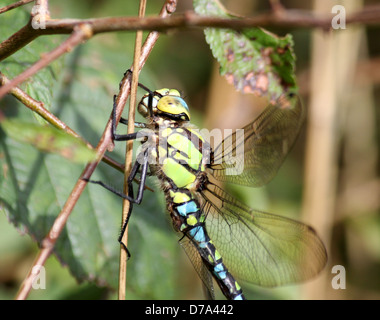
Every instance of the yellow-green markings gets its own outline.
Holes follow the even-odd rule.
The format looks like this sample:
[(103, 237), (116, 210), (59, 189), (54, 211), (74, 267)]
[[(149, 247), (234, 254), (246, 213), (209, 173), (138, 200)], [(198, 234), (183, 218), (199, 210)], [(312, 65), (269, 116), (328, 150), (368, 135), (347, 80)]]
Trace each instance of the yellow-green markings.
[(197, 218), (193, 215), (189, 215), (187, 219), (186, 220), (186, 221), (188, 225), (193, 226), (197, 224), (198, 222)]
[(162, 169), (166, 176), (170, 177), (178, 188), (182, 188), (194, 182), (196, 178), (196, 176), (188, 171), (188, 170), (172, 158), (166, 158), (163, 162)]
[(180, 160), (186, 161), (192, 169), (197, 170), (199, 169), (199, 164), (201, 163), (203, 155), (194, 145), (188, 138), (181, 134), (184, 130), (179, 131), (179, 129), (169, 135), (167, 140), (170, 145), (174, 148), (181, 151), (181, 153), (177, 152), (174, 156), (175, 159)]
[(170, 195), (172, 198), (174, 203), (181, 203), (186, 202), (190, 200), (191, 200), (189, 196), (185, 193), (179, 191), (177, 192), (172, 191), (174, 190), (170, 190)]

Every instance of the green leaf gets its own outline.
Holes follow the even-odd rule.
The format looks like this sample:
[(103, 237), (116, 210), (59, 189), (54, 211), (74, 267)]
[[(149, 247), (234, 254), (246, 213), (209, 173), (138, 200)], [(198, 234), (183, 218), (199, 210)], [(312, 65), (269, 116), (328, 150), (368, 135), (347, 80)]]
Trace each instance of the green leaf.
[[(64, 37), (62, 36), (41, 36), (1, 62), (0, 70), (7, 78), (11, 79), (20, 74), (41, 59), (41, 55), (50, 51), (56, 47)], [(43, 101), (46, 109), (50, 110), (53, 102), (55, 89), (59, 83), (61, 76), (63, 65), (63, 59), (62, 58), (53, 62), (23, 83), (19, 86), (33, 98), (39, 101)], [(21, 7), (7, 12), (1, 15), (0, 24), (0, 39), (6, 39), (14, 33), (20, 28), (27, 24), (30, 18), (30, 13), (25, 8)], [(42, 118), (34, 114), (36, 118), (41, 124), (46, 123)]]
[[(283, 37), (279, 37), (261, 28), (256, 28), (246, 29), (239, 32), (228, 29), (207, 28), (205, 31), (206, 40), (209, 44), (213, 54), (220, 64), (220, 73), (225, 76), (228, 82), (234, 85), (237, 90), (246, 93), (253, 93), (260, 96), (267, 96), (273, 104), (285, 92), (291, 92), (295, 93), (297, 89), (295, 79), (295, 56), (293, 50), (293, 41), (291, 35)], [(227, 12), (225, 8), (216, 0), (194, 0), (195, 11), (200, 15), (215, 16), (223, 18), (237, 18)]]
[(22, 142), (30, 144), (43, 151), (58, 154), (68, 159), (73, 162), (80, 163), (86, 163), (95, 160), (96, 156), (95, 150), (88, 148), (86, 144), (81, 140), (51, 126), (43, 126), (31, 123), (15, 120), (6, 120), (0, 123), (7, 134), (14, 139)]
[[(32, 145), (18, 142), (0, 128), (0, 214), (5, 213), (12, 222), (22, 231), (27, 233), (39, 243), (46, 236), (83, 170), (83, 165), (71, 162), (55, 154), (41, 152)], [(116, 289), (118, 285), (119, 244), (117, 240), (120, 232), (122, 203), (120, 198), (99, 186), (89, 184), (80, 197), (54, 249), (54, 253), (78, 281), (88, 281)], [(116, 52), (114, 42), (110, 45), (94, 41), (85, 44), (71, 53), (67, 62), (68, 67), (65, 76), (68, 81), (59, 83), (52, 104), (53, 113), (93, 145), (97, 144), (109, 118), (112, 109), (113, 95), (117, 90), (126, 65), (130, 65), (131, 61), (126, 61), (125, 55)], [(146, 191), (142, 205), (135, 205), (129, 227), (128, 248), (133, 256), (128, 262), (127, 280), (128, 298), (173, 299), (178, 297), (178, 262), (180, 249), (175, 235), (168, 221), (163, 203), (162, 193)], [(1, 112), (6, 118), (21, 122), (30, 122), (31, 111), (8, 95), (0, 103)], [(101, 163), (91, 178), (95, 180), (101, 180), (119, 190), (123, 188), (123, 174)], [(125, 144), (119, 142), (110, 156), (122, 163), (125, 153)], [(149, 86), (153, 76), (146, 71), (141, 81)], [(149, 186), (154, 186), (154, 182), (148, 181)], [(120, 45), (120, 49), (125, 51), (125, 46)], [(121, 126), (118, 131), (127, 130)]]

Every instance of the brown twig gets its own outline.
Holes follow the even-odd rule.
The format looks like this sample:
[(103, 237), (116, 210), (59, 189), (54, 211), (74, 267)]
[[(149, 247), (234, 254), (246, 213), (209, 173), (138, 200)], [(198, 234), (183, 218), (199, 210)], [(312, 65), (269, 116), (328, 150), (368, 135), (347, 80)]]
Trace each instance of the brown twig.
[[(55, 127), (59, 129), (64, 131), (74, 137), (81, 139), (89, 148), (94, 149), (94, 147), (66, 124), (45, 108), (43, 103), (34, 99), (18, 87), (13, 87), (10, 91), (11, 94), (22, 103), (31, 110), (39, 115), (49, 123)], [(124, 172), (124, 166), (111, 158), (105, 155), (102, 159), (105, 163), (122, 172)], [(11, 81), (0, 72), (0, 87), (5, 85)]]
[[(44, 265), (47, 259), (51, 254), (56, 242), (64, 227), (74, 207), (85, 187), (87, 183), (84, 179), (78, 179), (62, 210), (54, 222), (52, 227), (47, 235), (42, 242), (41, 250), (36, 258), (30, 271), (24, 281), (16, 298), (19, 299), (26, 299), (38, 274), (32, 273), (35, 266), (39, 267)], [(110, 132), (111, 126), (111, 121), (108, 121), (102, 137), (97, 147), (97, 160), (87, 165), (82, 174), (82, 178), (90, 178), (93, 172), (96, 168), (100, 160), (103, 156), (112, 140)], [(116, 111), (117, 121), (119, 121), (124, 106), (129, 94), (130, 88), (130, 81), (127, 79), (123, 79), (118, 97), (116, 101)], [(159, 35), (157, 32), (152, 32), (148, 35), (141, 52), (141, 57), (139, 63), (139, 70), (134, 70), (139, 72), (147, 59)], [(163, 8), (160, 13), (161, 18), (169, 15), (175, 10), (176, 4), (176, 0), (167, 0)]]
[(36, 10), (34, 10), (36, 16), (37, 15), (42, 15), (45, 17), (43, 18), (49, 19), (50, 17), (48, 7), (49, 6), (48, 1), (50, 0), (35, 0), (35, 4)]
[(40, 70), (48, 65), (53, 61), (57, 59), (62, 55), (72, 50), (76, 46), (80, 44), (92, 36), (92, 31), (90, 25), (84, 24), (76, 27), (72, 35), (65, 41), (56, 48), (43, 56), (40, 60), (33, 65), (22, 73), (7, 83), (7, 84), (0, 88), (0, 99), (14, 87), (21, 83)]
[(29, 3), (34, 1), (36, 0), (21, 0), (12, 4), (5, 6), (1, 8), (0, 9), (0, 14), (4, 13), (5, 12), (9, 11), (18, 7)]
[[(280, 15), (273, 11), (252, 17), (248, 17), (240, 19), (231, 19), (208, 16), (200, 16), (191, 11), (176, 15), (166, 19), (158, 17), (147, 17), (143, 18), (133, 17), (110, 17), (84, 20), (74, 19), (50, 20), (46, 21), (46, 29), (40, 29), (41, 34), (70, 33), (77, 24), (81, 23), (87, 23), (92, 25), (94, 34), (107, 32), (120, 31), (152, 30), (163, 31), (174, 28), (197, 27), (205, 28), (203, 27), (228, 28), (238, 30), (246, 28), (261, 26), (266, 27), (270, 26), (275, 27), (322, 28), (326, 29), (331, 27), (332, 14), (317, 15), (309, 11), (294, 9), (282, 9), (282, 14)], [(379, 5), (347, 15), (347, 24), (354, 23), (361, 23), (365, 25), (380, 25), (380, 5)]]
[(270, 0), (269, 2), (272, 9), (274, 13), (280, 15), (284, 13), (286, 9), (285, 8), (281, 3), (280, 0)]
[[(139, 72), (133, 72), (132, 79), (130, 99), (128, 119), (128, 134), (132, 134), (134, 131), (135, 113), (136, 97), (137, 93)], [(118, 300), (125, 300), (126, 296), (126, 284), (127, 258), (127, 253), (123, 246), (120, 246), (119, 280), (119, 291)], [(132, 168), (133, 146), (133, 140), (129, 140), (126, 144), (125, 170), (124, 179), (124, 193), (128, 195), (128, 181)], [(138, 70), (141, 53), (141, 48), (143, 32), (141, 31), (137, 31), (136, 35), (134, 55), (133, 66), (133, 70)], [(122, 225), (126, 221), (131, 205), (129, 201), (123, 198), (122, 221)], [(146, 4), (146, 0), (140, 0), (139, 16), (141, 19), (145, 14)], [(128, 241), (128, 224), (124, 231), (122, 242), (127, 246)]]
[[(0, 59), (2, 60), (13, 54), (15, 52), (32, 41), (41, 34), (37, 31), (45, 28), (46, 21), (50, 19), (48, 8), (48, 0), (35, 0), (35, 4), (32, 9), (31, 13), (31, 17), (28, 23), (22, 28), (7, 39), (0, 43), (0, 52), (2, 52), (5, 47), (5, 53)], [(71, 29), (73, 30), (67, 34), (71, 34), (75, 29)]]
[[(332, 14), (316, 15), (309, 11), (293, 9), (284, 9), (279, 12), (278, 10), (253, 17), (238, 19), (229, 19), (214, 17), (201, 16), (197, 15), (193, 12), (188, 12), (176, 15), (166, 19), (159, 17), (148, 17), (144, 18), (132, 17), (112, 17), (92, 19), (58, 19), (60, 20), (48, 19), (45, 22), (45, 29), (33, 29), (30, 22), (6, 40), (0, 43), (0, 61), (9, 56), (39, 36), (43, 35), (60, 34), (70, 34), (78, 24), (90, 24), (94, 34), (119, 31), (155, 30), (161, 32), (169, 29), (178, 28), (203, 28), (207, 27), (222, 28), (228, 28), (236, 30), (260, 26), (265, 27), (309, 28), (321, 28), (326, 30), (331, 28)], [(347, 15), (346, 24), (352, 24), (359, 23), (363, 25), (380, 25), (380, 5), (369, 8)]]

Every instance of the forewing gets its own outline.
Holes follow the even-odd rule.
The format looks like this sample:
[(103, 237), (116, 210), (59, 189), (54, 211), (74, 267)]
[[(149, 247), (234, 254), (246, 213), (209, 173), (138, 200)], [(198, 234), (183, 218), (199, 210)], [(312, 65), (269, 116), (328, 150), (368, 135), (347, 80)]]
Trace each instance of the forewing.
[(325, 247), (313, 229), (305, 224), (283, 217), (253, 210), (238, 201), (215, 185), (208, 183), (200, 195), (201, 206), (206, 215), (206, 228), (211, 239), (222, 257), (224, 262), (231, 274), (243, 280), (263, 286), (273, 286), (300, 282), (312, 278), (320, 272), (326, 263), (327, 257)]
[(277, 105), (270, 104), (264, 110), (254, 121), (243, 128), (244, 132), (240, 130), (223, 140), (221, 144), (215, 148), (211, 164), (208, 167), (215, 178), (219, 180), (249, 186), (258, 187), (266, 184), (274, 177), (294, 143), (304, 119), (304, 109), (298, 96), (294, 95), (288, 95), (279, 100)]

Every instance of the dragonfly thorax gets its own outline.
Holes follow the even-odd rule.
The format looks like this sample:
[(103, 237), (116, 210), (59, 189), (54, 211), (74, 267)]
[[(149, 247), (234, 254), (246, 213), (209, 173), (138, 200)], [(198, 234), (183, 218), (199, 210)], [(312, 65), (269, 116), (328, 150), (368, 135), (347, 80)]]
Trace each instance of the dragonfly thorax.
[(190, 121), (190, 114), (189, 109), (186, 103), (180, 94), (178, 90), (163, 88), (155, 91), (144, 95), (140, 102), (138, 106), (138, 112), (146, 118), (156, 116), (177, 121)]

